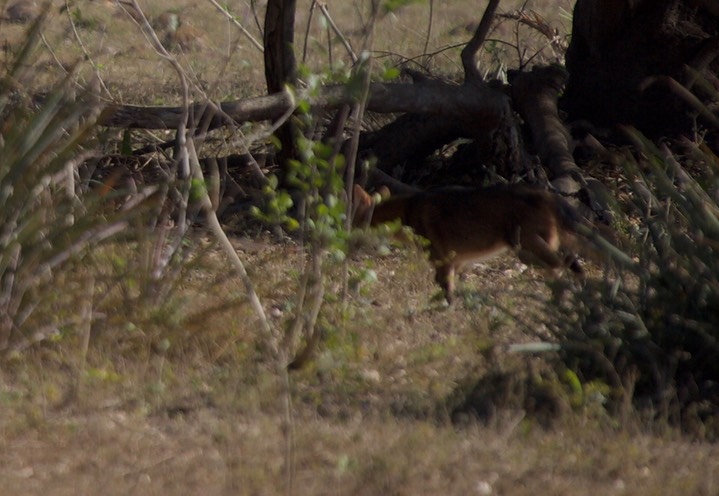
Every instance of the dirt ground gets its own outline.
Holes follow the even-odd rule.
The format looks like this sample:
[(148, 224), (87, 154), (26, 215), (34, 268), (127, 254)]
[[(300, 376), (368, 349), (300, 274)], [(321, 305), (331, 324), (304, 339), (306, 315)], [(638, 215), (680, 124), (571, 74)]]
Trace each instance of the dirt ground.
[[(476, 427), (458, 430), (421, 421), (365, 418), (359, 417), (340, 422), (317, 418), (297, 419), (294, 461), (296, 469), (293, 484), (295, 494), (565, 494), (569, 495), (612, 494), (716, 494), (718, 467), (716, 447), (649, 436), (621, 434), (606, 435), (580, 426), (548, 432), (524, 432), (516, 418), (491, 427)], [(114, 411), (52, 416), (42, 429), (35, 429), (18, 438), (3, 436), (0, 474), (5, 494), (49, 495), (108, 494), (279, 494), (285, 491), (286, 478), (282, 469), (285, 449), (276, 417), (249, 418), (211, 409), (202, 409), (188, 415), (166, 416)]]

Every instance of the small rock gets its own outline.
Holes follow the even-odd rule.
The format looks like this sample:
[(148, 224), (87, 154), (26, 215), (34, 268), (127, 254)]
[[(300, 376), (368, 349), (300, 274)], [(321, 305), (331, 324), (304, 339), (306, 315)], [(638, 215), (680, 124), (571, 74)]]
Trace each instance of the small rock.
[(476, 490), (477, 494), (481, 495), (482, 496), (487, 496), (492, 494), (493, 492), (492, 486), (489, 482), (485, 481), (480, 481), (477, 483)]
[(372, 369), (368, 370), (361, 370), (361, 376), (365, 381), (373, 383), (377, 383), (381, 382), (381, 378), (380, 374), (377, 370)]

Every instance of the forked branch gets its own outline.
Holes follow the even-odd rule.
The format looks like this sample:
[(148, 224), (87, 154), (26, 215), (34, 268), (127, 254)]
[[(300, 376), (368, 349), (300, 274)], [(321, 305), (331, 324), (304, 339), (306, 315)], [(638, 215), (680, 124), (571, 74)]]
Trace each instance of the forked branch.
[(482, 82), (482, 78), (478, 66), (478, 54), (489, 32), (499, 0), (490, 0), (482, 18), (472, 38), (462, 51), (461, 58), (465, 76), (465, 83), (472, 83), (477, 84)]

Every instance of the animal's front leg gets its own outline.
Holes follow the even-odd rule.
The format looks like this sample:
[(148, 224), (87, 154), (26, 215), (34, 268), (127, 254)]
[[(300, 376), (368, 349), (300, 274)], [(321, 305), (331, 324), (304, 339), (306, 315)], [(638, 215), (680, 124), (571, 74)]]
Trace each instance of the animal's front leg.
[(531, 236), (525, 236), (523, 244), (518, 252), (518, 256), (522, 262), (528, 265), (537, 265), (552, 269), (556, 269), (562, 267), (563, 263), (559, 255), (541, 236), (535, 234)]
[(435, 266), (435, 279), (442, 289), (448, 303), (451, 304), (454, 290), (454, 284), (455, 268), (451, 263), (444, 262)]

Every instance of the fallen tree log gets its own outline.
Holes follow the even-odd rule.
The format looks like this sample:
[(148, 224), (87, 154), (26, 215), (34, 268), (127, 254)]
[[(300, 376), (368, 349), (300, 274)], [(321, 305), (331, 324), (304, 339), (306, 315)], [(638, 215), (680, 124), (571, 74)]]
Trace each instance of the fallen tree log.
[[(501, 91), (485, 85), (465, 84), (459, 85), (431, 79), (426, 79), (411, 83), (374, 83), (370, 85), (367, 110), (377, 113), (405, 114), (375, 133), (363, 133), (360, 146), (362, 155), (374, 157), (378, 168), (391, 175), (395, 164), (410, 164), (415, 168), (420, 166), (425, 158), (444, 145), (458, 138), (465, 138), (484, 143), (497, 139), (516, 127), (509, 97)], [(335, 85), (323, 87), (313, 94), (302, 92), (297, 98), (288, 91), (239, 101), (217, 103), (205, 102), (192, 105), (188, 127), (206, 130), (227, 126), (235, 126), (247, 122), (278, 121), (296, 111), (300, 100), (308, 101), (312, 112), (320, 113), (337, 109), (353, 102), (356, 98), (346, 86)], [(97, 123), (104, 126), (133, 129), (172, 129), (181, 121), (182, 107), (146, 107), (127, 105), (111, 105), (103, 108)], [(510, 158), (516, 155), (517, 143), (516, 137), (503, 148), (510, 150), (498, 162), (512, 164), (497, 169), (518, 170), (517, 161)], [(509, 132), (514, 137), (516, 132)]]
[[(464, 123), (466, 127), (481, 130), (495, 126), (504, 119), (509, 108), (509, 101), (502, 93), (483, 86), (449, 84), (434, 81), (430, 84), (382, 83), (371, 83), (367, 107), (369, 111), (381, 113), (415, 113), (451, 116)], [(302, 90), (297, 98), (287, 91), (238, 101), (218, 103), (203, 102), (192, 105), (190, 111), (192, 127), (207, 127), (211, 129), (229, 125), (279, 119), (284, 115), (295, 110), (300, 100), (306, 100), (314, 111), (335, 109), (344, 104), (352, 103), (356, 98), (343, 84), (322, 87), (315, 96)], [(98, 124), (103, 126), (136, 129), (175, 129), (180, 122), (182, 107), (149, 107), (111, 104), (105, 107), (98, 118)]]
[[(512, 102), (504, 92), (483, 84), (453, 84), (426, 78), (415, 83), (373, 83), (370, 88), (367, 110), (379, 113), (404, 113), (406, 118), (395, 121), (372, 136), (368, 135), (363, 150), (378, 157), (379, 168), (391, 175), (391, 165), (404, 159), (417, 162), (446, 143), (459, 137), (486, 141), (494, 135), (511, 133), (514, 123)], [(551, 178), (559, 180), (554, 185), (564, 194), (575, 194), (583, 183), (581, 172), (572, 159), (569, 137), (557, 112), (557, 96), (564, 82), (563, 73), (558, 68), (545, 68), (528, 73), (518, 73), (513, 80), (512, 95), (514, 106), (529, 124), (537, 153)], [(239, 101), (218, 103), (206, 102), (193, 105), (190, 112), (190, 126), (211, 129), (248, 122), (275, 121), (297, 110), (299, 98), (287, 91)], [(142, 129), (172, 129), (180, 123), (182, 107), (147, 107), (127, 105), (109, 105), (101, 111), (98, 124), (110, 127)], [(344, 85), (325, 86), (314, 94), (302, 93), (300, 97), (308, 102), (314, 112), (332, 110), (353, 102), (354, 96)], [(517, 173), (517, 160), (506, 158), (507, 170)], [(413, 127), (406, 127), (407, 117), (415, 123)], [(516, 144), (516, 138), (507, 141)]]

